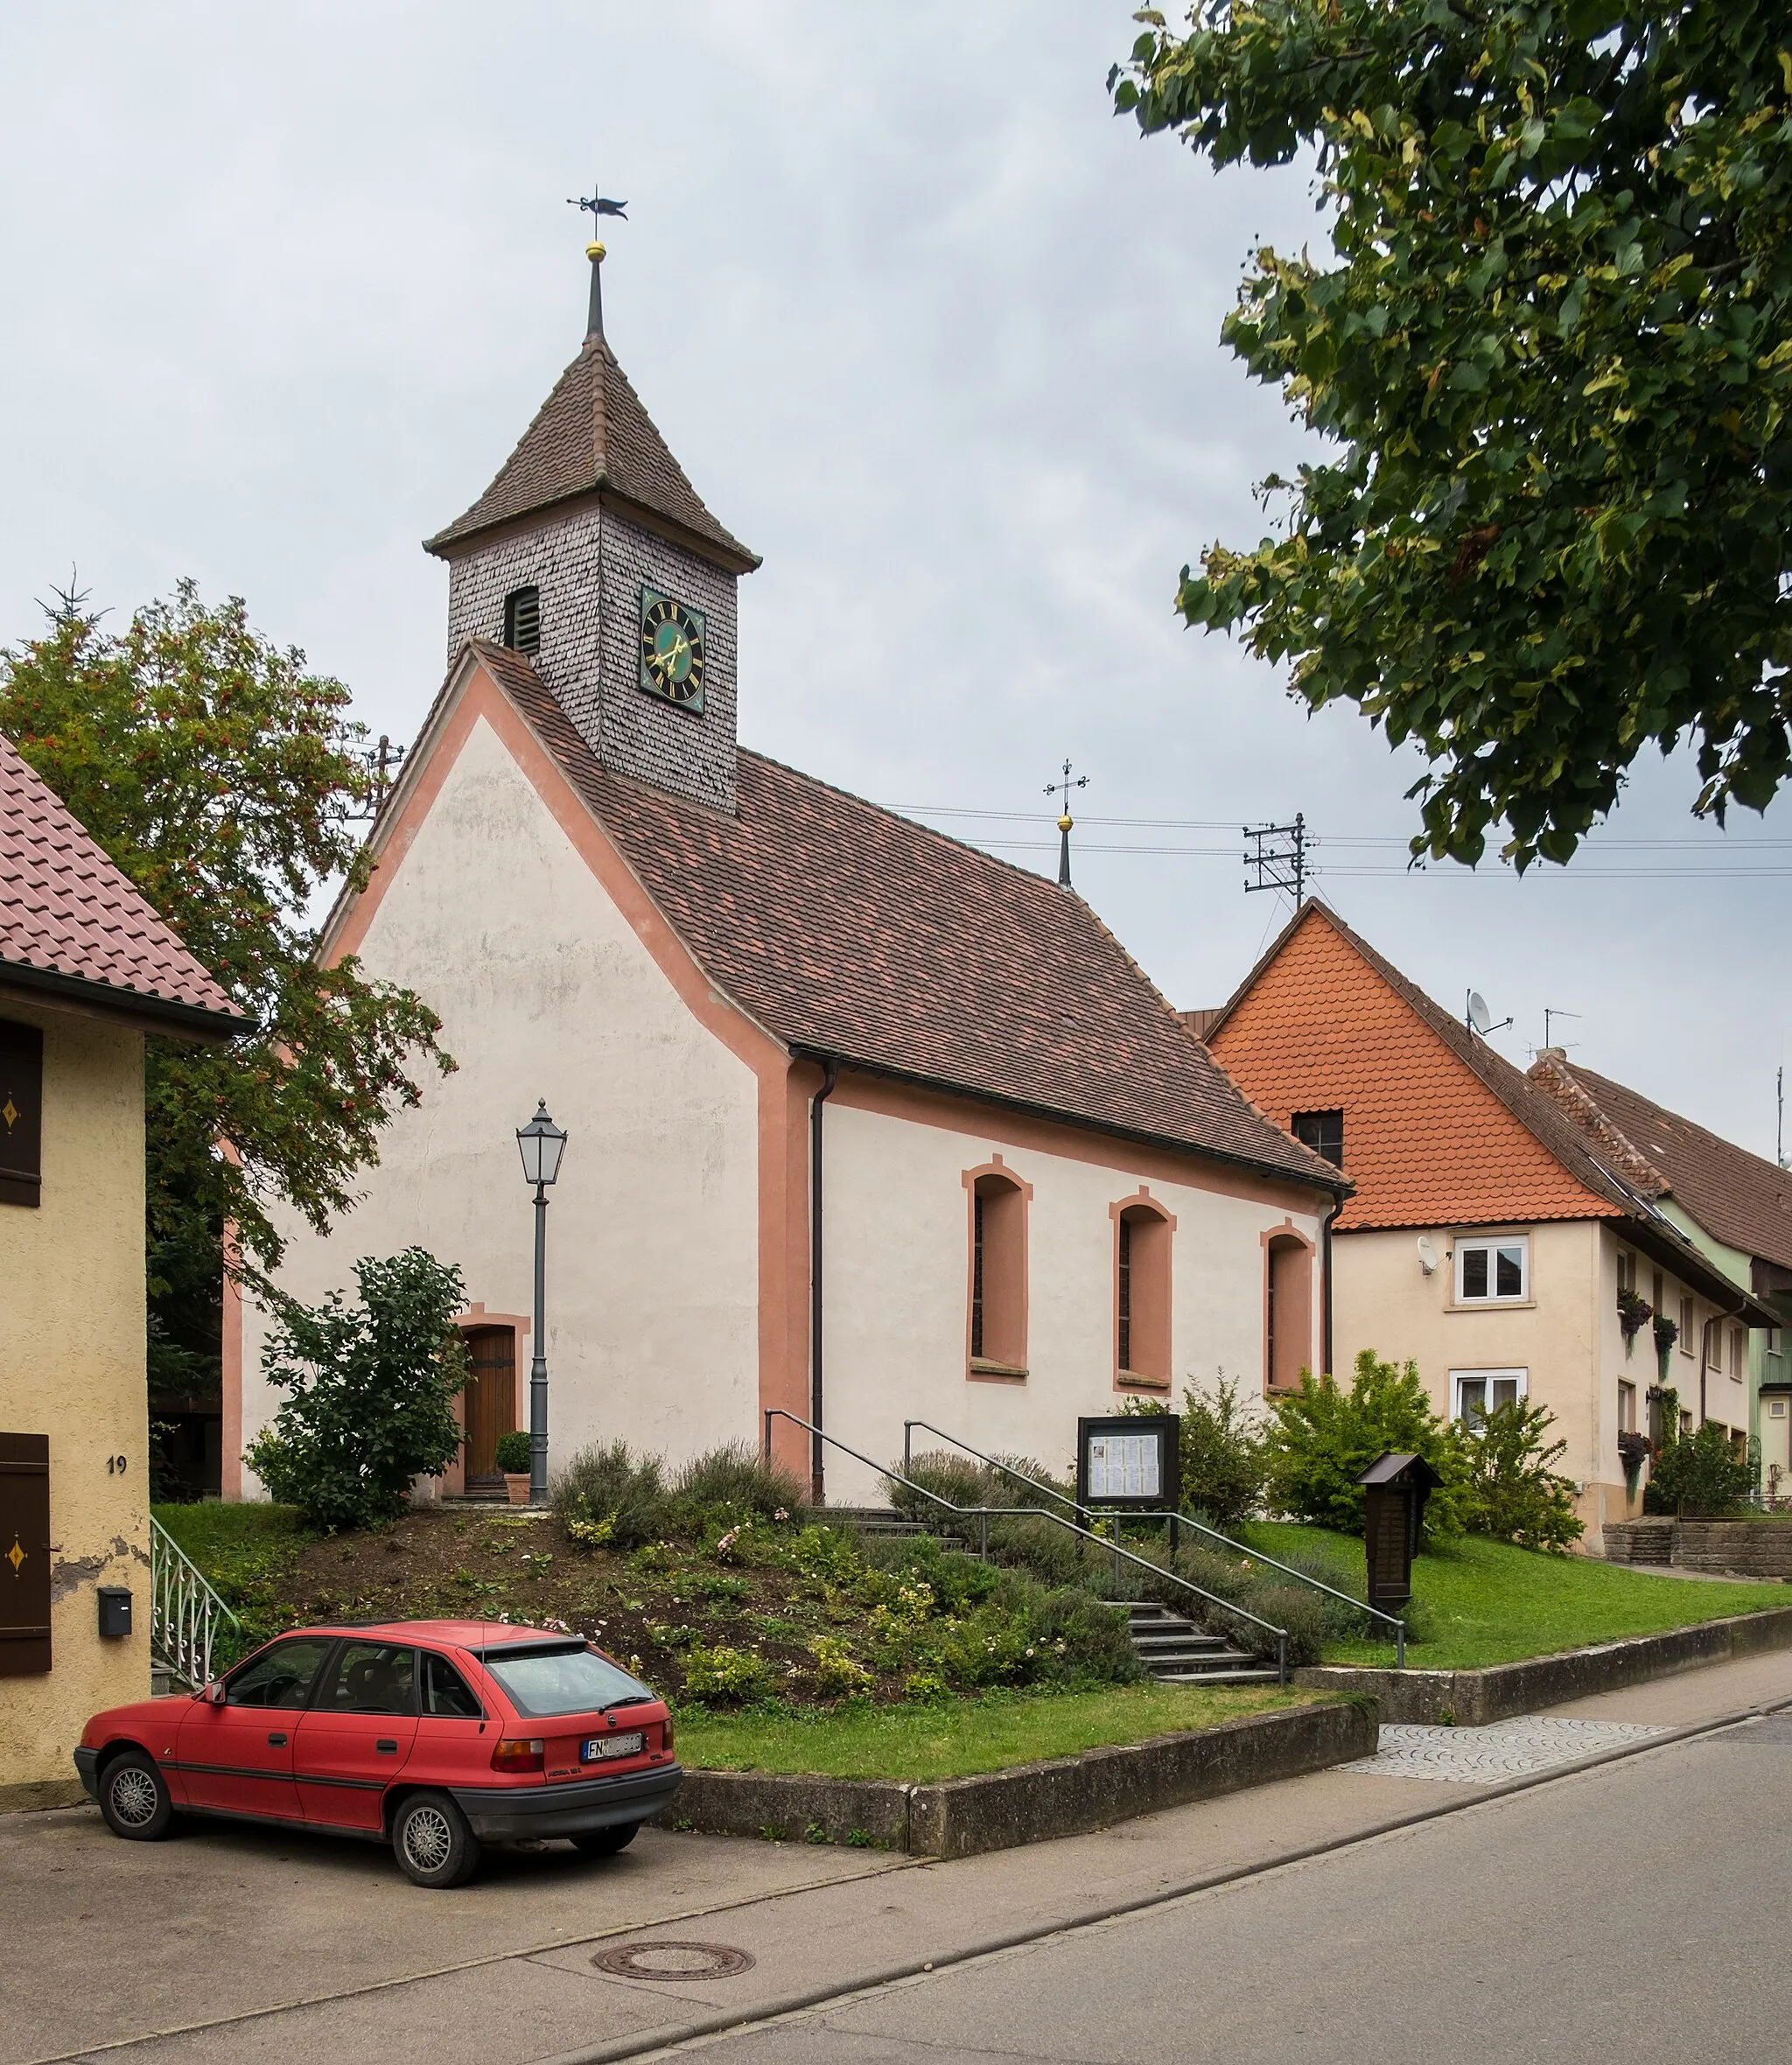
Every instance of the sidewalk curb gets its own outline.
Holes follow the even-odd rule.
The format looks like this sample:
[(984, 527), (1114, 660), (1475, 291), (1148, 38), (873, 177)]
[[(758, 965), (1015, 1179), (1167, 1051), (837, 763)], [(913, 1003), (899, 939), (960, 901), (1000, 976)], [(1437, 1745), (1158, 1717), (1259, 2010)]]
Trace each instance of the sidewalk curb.
[(1792, 1648), (1792, 1606), (1720, 1619), (1655, 1634), (1470, 1670), (1391, 1670), (1368, 1666), (1324, 1665), (1298, 1669), (1294, 1680), (1306, 1688), (1370, 1694), (1377, 1700), (1382, 1723), (1478, 1726), (1773, 1649)]
[(770, 2024), (825, 2005), (846, 2005), (901, 1982), (972, 1964), (1017, 1949), (1348, 1849), (1403, 1830), (1502, 1800), (1600, 1767), (1720, 1732), (1754, 1718), (1792, 1709), (1792, 1698), (1732, 1712), (1489, 1787), (1464, 1788), (1466, 1796), (1263, 1859), (1196, 1877), (1154, 1893), (1089, 1908), (1045, 1925), (999, 1933), (926, 1961), (909, 1960), (878, 1970), (845, 1987), (817, 1986), (662, 2028), (530, 2061), (530, 2065), (613, 2065), (616, 2061), (653, 2058), (701, 2039)]

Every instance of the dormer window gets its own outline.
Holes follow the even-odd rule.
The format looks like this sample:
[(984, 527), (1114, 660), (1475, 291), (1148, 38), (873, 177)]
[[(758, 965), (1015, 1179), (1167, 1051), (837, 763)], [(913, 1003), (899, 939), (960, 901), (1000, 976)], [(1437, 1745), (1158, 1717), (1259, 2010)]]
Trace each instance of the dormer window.
[(510, 592), (504, 602), (503, 644), (528, 657), (539, 653), (541, 640), (541, 608), (538, 587), (530, 584)]

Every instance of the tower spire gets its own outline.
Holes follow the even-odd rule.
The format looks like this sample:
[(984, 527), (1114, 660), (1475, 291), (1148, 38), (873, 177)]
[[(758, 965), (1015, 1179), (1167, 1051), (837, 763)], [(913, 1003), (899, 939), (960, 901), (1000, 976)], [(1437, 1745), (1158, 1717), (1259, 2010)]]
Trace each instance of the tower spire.
[(1058, 823), (1060, 833), (1060, 848), (1058, 886), (1067, 891), (1071, 888), (1070, 847), (1069, 836), (1074, 823), (1068, 807), (1072, 790), (1087, 787), (1090, 778), (1086, 774), (1073, 780), (1071, 774), (1072, 762), (1067, 758), (1062, 764), (1061, 779), (1046, 786), (1045, 793), (1049, 796), (1062, 794), (1063, 805)]
[[(603, 336), (601, 268), (606, 254), (606, 245), (594, 235), (585, 248), (591, 269), (591, 276), (586, 338)], [(609, 216), (626, 220), (626, 204), (595, 195), (588, 198), (568, 197), (568, 203), (592, 214), (594, 229), (599, 218)]]

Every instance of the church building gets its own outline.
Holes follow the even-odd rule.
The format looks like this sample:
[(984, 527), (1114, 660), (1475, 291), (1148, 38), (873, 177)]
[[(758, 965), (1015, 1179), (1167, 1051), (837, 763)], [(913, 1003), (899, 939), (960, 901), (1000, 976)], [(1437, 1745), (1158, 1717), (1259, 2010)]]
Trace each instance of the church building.
[[(514, 1136), (542, 1100), (570, 1136), (549, 1212), (547, 1322), (551, 1464), (615, 1438), (676, 1462), (730, 1439), (758, 1443), (770, 1410), (778, 1454), (840, 1503), (877, 1498), (876, 1462), (900, 1455), (904, 1419), (921, 1418), (979, 1447), (1068, 1466), (1077, 1419), (1229, 1373), (1256, 1392), (1267, 1369), (1304, 1367), (1323, 1354), (1326, 1228), (1348, 1184), (1249, 1103), (1080, 896), (739, 746), (735, 587), (758, 560), (707, 508), (654, 425), (604, 333), (594, 245), (590, 333), (489, 488), (427, 544), (449, 567), (448, 675), (371, 834), (372, 879), (333, 911), (320, 950), (418, 991), (439, 1014), (457, 1068), (392, 1118), (358, 1207), (322, 1238), (290, 1214), (282, 1285), (307, 1304), (351, 1283), (354, 1259), (420, 1245), (465, 1272), (474, 1376), (462, 1402), (468, 1437), (445, 1491), (492, 1482), (496, 1435), (527, 1424), (534, 1222)], [(241, 1452), (281, 1403), (260, 1375), (266, 1314), (233, 1298), (227, 1323), (226, 1495), (260, 1495)]]

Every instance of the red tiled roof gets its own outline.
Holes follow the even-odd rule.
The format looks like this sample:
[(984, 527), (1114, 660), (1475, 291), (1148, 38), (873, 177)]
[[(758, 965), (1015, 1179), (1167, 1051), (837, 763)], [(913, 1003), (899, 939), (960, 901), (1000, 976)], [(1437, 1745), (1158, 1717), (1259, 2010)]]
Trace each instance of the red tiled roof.
[(1323, 904), (1310, 899), (1204, 1035), (1215, 1057), (1265, 1112), (1285, 1126), (1297, 1110), (1344, 1110), (1344, 1169), (1357, 1188), (1337, 1221), (1338, 1229), (1622, 1215), (1636, 1203), (1595, 1155), (1585, 1136), (1516, 1070), (1406, 978)]
[(38, 978), (34, 987), (77, 987), (90, 1002), (107, 991), (120, 1007), (225, 1037), (252, 1024), (10, 742), (0, 737), (0, 980)]
[(655, 903), (713, 981), (784, 1044), (850, 1063), (1186, 1148), (1333, 1190), (1338, 1172), (1256, 1112), (1083, 900), (1054, 884), (758, 754), (738, 753), (738, 816), (729, 816), (604, 769), (528, 663), (509, 649), (474, 640), (474, 648), (619, 846)]
[(1681, 1116), (1628, 1088), (1554, 1054), (1544, 1054), (1531, 1067), (1530, 1081), (1554, 1097), (1610, 1152), (1625, 1152), (1632, 1163), (1652, 1170), (1656, 1189), (1667, 1189), (1703, 1228), (1736, 1250), (1792, 1270), (1792, 1173)]
[(713, 517), (676, 460), (604, 338), (592, 335), (562, 375), (496, 478), (469, 509), (425, 543), (436, 554), (500, 523), (601, 488), (668, 521), (699, 547), (707, 546), (735, 571), (757, 566), (757, 557)]

